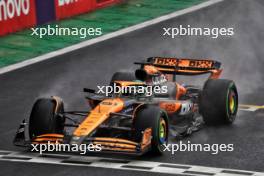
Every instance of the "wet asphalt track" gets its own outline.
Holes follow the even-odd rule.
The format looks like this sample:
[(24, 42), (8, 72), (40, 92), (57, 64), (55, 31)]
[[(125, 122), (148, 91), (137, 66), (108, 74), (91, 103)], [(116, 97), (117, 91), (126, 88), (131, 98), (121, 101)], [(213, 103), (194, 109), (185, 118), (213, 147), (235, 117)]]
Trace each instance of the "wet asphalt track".
[[(0, 150), (23, 150), (12, 145), (12, 139), (18, 125), (23, 118), (28, 116), (35, 98), (42, 96), (57, 95), (64, 99), (67, 109), (83, 110), (87, 107), (81, 91), (83, 87), (95, 88), (96, 85), (106, 85), (112, 74), (117, 70), (127, 70), (135, 68), (131, 63), (152, 56), (171, 56), (201, 58), (205, 57), (212, 58), (223, 62), (224, 72), (223, 77), (235, 80), (239, 89), (241, 103), (249, 104), (264, 105), (264, 76), (263, 72), (264, 62), (263, 55), (264, 35), (263, 31), (264, 4), (261, 0), (257, 1), (250, 1), (230, 0), (199, 11), (124, 35), (47, 61), (29, 66), (0, 76)], [(178, 152), (174, 155), (167, 153), (160, 157), (154, 157), (149, 155), (139, 158), (115, 155), (106, 155), (107, 157), (124, 158), (174, 163), (259, 171), (264, 172), (264, 146), (264, 112), (260, 110), (256, 112), (248, 112), (240, 111), (238, 118), (233, 126), (212, 128), (207, 127), (187, 138), (193, 143), (226, 143), (234, 143), (235, 152), (221, 153), (214, 155), (204, 152)], [(153, 173), (94, 168), (86, 168), (71, 166), (62, 166), (22, 163), (0, 161), (0, 175), (54, 175), (58, 176), (73, 175), (139, 175), (158, 175)], [(208, 26), (213, 27), (234, 27), (236, 34), (232, 37), (221, 37), (217, 39), (212, 39), (208, 37), (180, 37), (173, 39), (163, 37), (162, 27), (176, 27), (181, 24), (196, 27)]]

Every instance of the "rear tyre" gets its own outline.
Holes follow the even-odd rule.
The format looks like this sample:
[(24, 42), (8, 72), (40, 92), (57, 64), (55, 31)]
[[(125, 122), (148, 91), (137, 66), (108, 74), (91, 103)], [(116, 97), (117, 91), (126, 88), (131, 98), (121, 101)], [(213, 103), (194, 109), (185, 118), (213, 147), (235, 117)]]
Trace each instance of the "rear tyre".
[(230, 80), (218, 79), (209, 79), (205, 84), (203, 90), (200, 95), (200, 112), (203, 117), (204, 120), (207, 125), (212, 125), (231, 124), (234, 122), (238, 109), (238, 95), (236, 86), (234, 82)]
[(33, 106), (30, 116), (29, 121), (29, 135), (31, 139), (37, 136), (44, 134), (50, 133), (63, 134), (65, 118), (55, 115), (58, 113), (62, 113), (64, 112), (63, 103), (61, 103), (56, 109), (56, 101), (50, 98), (46, 99), (42, 98), (37, 100)]
[(135, 74), (132, 72), (116, 72), (112, 77), (110, 82), (110, 86), (113, 86), (115, 81), (132, 81), (136, 80)]
[(166, 144), (168, 141), (168, 118), (166, 112), (162, 111), (159, 107), (149, 105), (144, 107), (140, 109), (136, 112), (136, 116), (133, 123), (135, 133), (134, 135), (137, 142), (140, 142), (142, 139), (142, 132), (148, 128), (152, 129), (151, 150), (153, 153), (157, 154), (161, 154), (163, 150), (163, 144)]

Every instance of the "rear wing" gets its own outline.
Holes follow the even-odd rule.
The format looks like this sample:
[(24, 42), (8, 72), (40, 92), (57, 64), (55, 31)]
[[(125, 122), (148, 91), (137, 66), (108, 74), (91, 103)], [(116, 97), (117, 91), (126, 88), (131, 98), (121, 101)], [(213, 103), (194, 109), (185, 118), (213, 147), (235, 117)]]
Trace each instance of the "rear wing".
[(222, 69), (221, 68), (221, 63), (217, 61), (213, 60), (201, 59), (195, 59), (175, 58), (170, 58), (156, 57), (152, 57), (147, 59), (147, 62), (138, 62), (134, 64), (139, 64), (143, 67), (146, 65), (151, 65), (153, 66), (159, 71), (166, 74), (191, 75), (197, 75), (201, 74), (212, 73), (211, 78), (217, 77), (218, 78), (221, 73)]

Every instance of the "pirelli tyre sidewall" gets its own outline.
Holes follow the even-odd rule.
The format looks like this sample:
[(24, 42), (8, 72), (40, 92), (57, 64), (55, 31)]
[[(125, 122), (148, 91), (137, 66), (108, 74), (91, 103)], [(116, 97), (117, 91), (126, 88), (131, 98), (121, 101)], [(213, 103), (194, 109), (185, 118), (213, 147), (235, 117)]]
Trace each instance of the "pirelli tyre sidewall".
[(204, 120), (207, 125), (215, 125), (228, 124), (232, 124), (236, 118), (238, 109), (238, 95), (236, 86), (234, 82), (230, 80), (220, 79), (209, 79), (205, 84), (203, 89), (200, 95), (199, 109), (201, 114), (202, 115)]
[(141, 142), (142, 138), (143, 131), (148, 128), (151, 128), (152, 130), (151, 149), (152, 153), (157, 154), (161, 154), (163, 151), (164, 146), (162, 145), (168, 143), (169, 128), (168, 125), (168, 117), (165, 111), (161, 110), (158, 106), (150, 105), (144, 105), (143, 107), (139, 108), (135, 114), (135, 116), (133, 120), (134, 134), (135, 139), (137, 142)]
[(37, 100), (34, 104), (30, 115), (29, 122), (29, 136), (31, 139), (37, 136), (44, 134), (50, 133), (63, 134), (64, 130), (64, 126), (65, 118), (61, 117), (58, 116), (57, 113), (63, 113), (64, 109), (62, 101), (56, 109), (56, 105), (57, 105), (55, 100), (51, 98), (42, 98)]

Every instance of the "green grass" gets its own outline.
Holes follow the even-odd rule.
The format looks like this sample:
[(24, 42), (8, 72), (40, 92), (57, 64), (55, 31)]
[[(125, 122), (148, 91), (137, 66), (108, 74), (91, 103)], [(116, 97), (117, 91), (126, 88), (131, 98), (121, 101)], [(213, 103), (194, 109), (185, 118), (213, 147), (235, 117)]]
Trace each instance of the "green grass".
[[(85, 28), (94, 27), (92, 28), (102, 27), (103, 35), (112, 32), (119, 30), (123, 28), (143, 22), (166, 14), (192, 6), (207, 0), (164, 0), (160, 1), (156, 0), (130, 0), (125, 3), (116, 5), (85, 14), (49, 24), (52, 25), (58, 25), (61, 27), (87, 27)], [(82, 41), (91, 39), (97, 36), (90, 36), (85, 39), (82, 39), (77, 36), (47, 36), (41, 39), (36, 36), (31, 36), (31, 30), (25, 30), (20, 32), (19, 32), (0, 38), (0, 67), (2, 67), (22, 61), (56, 50), (78, 43)], [(45, 27), (48, 25), (44, 25), (40, 27)]]

